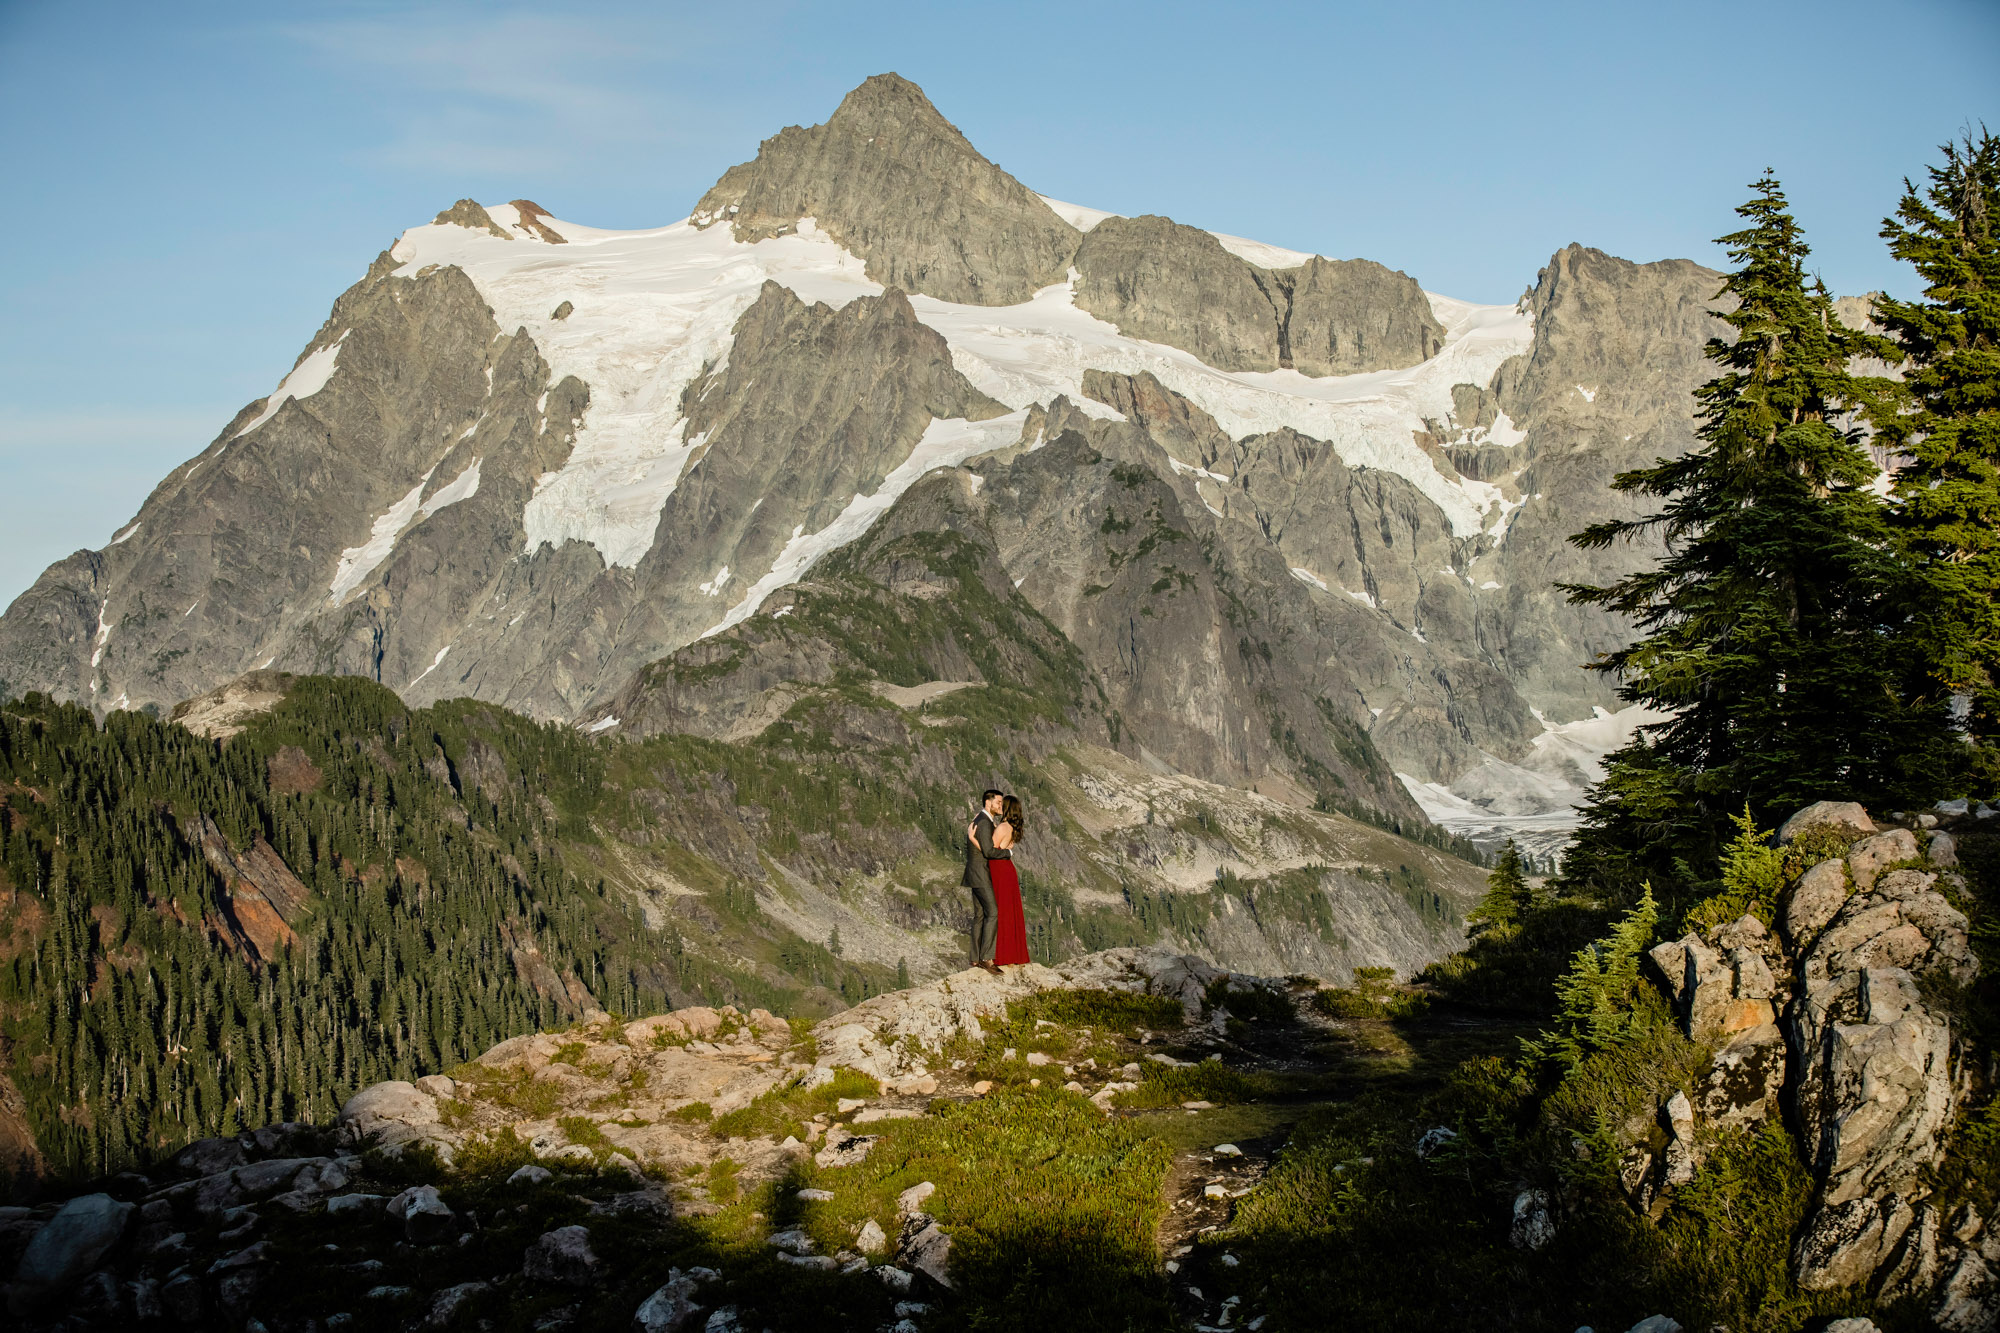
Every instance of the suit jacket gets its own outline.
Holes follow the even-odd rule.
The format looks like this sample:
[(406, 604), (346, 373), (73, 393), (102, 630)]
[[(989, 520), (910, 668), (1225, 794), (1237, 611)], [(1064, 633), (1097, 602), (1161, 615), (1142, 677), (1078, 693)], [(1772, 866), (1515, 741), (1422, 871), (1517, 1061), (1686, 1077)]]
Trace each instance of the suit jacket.
[(994, 825), (991, 817), (982, 809), (976, 817), (973, 829), (976, 845), (968, 841), (964, 873), (961, 882), (963, 887), (991, 890), (992, 884), (986, 861), (1006, 854), (993, 846), (992, 837)]

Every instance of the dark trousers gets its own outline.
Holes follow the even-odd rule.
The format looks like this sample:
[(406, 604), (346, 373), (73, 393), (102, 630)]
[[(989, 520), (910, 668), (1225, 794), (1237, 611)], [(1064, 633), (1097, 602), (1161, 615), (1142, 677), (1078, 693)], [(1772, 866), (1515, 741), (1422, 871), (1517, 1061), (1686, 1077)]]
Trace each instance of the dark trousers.
[(997, 939), (997, 907), (993, 888), (989, 884), (968, 886), (973, 899), (974, 913), (971, 932), (971, 958), (975, 964), (994, 957)]

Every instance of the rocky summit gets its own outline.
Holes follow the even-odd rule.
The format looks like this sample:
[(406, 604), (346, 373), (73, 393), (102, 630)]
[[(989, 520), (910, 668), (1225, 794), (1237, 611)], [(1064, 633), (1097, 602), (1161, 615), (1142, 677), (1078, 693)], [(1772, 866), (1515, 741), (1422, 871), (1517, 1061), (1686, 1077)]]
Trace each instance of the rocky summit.
[[(1287, 790), (1401, 820), (1425, 813), (1492, 843), (1510, 833), (1553, 847), (1600, 758), (1646, 719), (1574, 666), (1627, 639), (1619, 618), (1565, 604), (1552, 582), (1601, 578), (1651, 553), (1581, 554), (1564, 539), (1587, 522), (1631, 515), (1611, 476), (1688, 448), (1719, 275), (1683, 260), (1637, 265), (1576, 245), (1556, 253), (1511, 307), (1454, 301), (1370, 260), (1292, 252), (1156, 217), (1121, 218), (1037, 195), (974, 147), (909, 81), (883, 74), (854, 90), (822, 126), (783, 129), (670, 226), (618, 233), (556, 218), (532, 202), (459, 202), (399, 237), (343, 295), (284, 381), (165, 479), (107, 546), (56, 563), (0, 617), (0, 696), (39, 691), (95, 710), (166, 710), (255, 670), (367, 676), (418, 704), (462, 696), (617, 732), (666, 662), (685, 675), (752, 636), (765, 639), (840, 553), (883, 524), (974, 541), (1019, 604), (1075, 647), (1109, 748), (1211, 782)], [(763, 716), (765, 684), (740, 676), (702, 691), (710, 715)], [(885, 687), (932, 684), (878, 662)]]

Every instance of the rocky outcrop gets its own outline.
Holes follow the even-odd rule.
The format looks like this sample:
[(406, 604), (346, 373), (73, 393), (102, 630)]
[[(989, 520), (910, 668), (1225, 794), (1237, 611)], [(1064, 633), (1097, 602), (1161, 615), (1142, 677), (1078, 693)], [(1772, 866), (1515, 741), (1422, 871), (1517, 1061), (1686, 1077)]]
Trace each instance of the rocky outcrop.
[(1270, 372), (1284, 363), (1280, 321), (1264, 271), (1232, 254), (1210, 233), (1156, 216), (1105, 219), (1085, 235), (1076, 255), (1076, 304), (1131, 336), (1182, 348), (1221, 370)]
[(1315, 256), (1297, 269), (1265, 270), (1230, 252), (1210, 233), (1157, 216), (1106, 218), (1087, 233), (1076, 253), (1076, 304), (1131, 336), (1186, 349), (1211, 366), (1230, 371), (1268, 371), (1290, 367), (1315, 377), (1412, 366), (1438, 353), (1445, 334), (1416, 280), (1368, 260), (1334, 261)]
[(1978, 977), (1965, 917), (1946, 896), (1963, 888), (1930, 854), (1927, 841), (1948, 856), (1956, 853), (1948, 838), (1905, 827), (1883, 828), (1853, 803), (1821, 802), (1788, 819), (1779, 835), (1787, 844), (1832, 852), (1790, 880), (1777, 902), (1778, 933), (1751, 916), (1652, 948), (1647, 964), (1688, 1034), (1713, 1053), (1694, 1095), (1676, 1093), (1663, 1115), (1671, 1127), (1668, 1148), (1657, 1166), (1642, 1144), (1628, 1155), (1626, 1185), (1642, 1208), (1693, 1177), (1715, 1134), (1756, 1128), (1781, 1114), (1797, 1129), (1814, 1184), (1811, 1207), (1792, 1254), (1794, 1277), (1807, 1291), (1859, 1287), (1883, 1302), (1910, 1298), (1925, 1304), (1941, 1328), (1991, 1328), (2000, 1318), (2000, 1291), (1989, 1285), (1980, 1227), (1961, 1210), (1955, 1230), (1942, 1225), (1950, 1200), (1936, 1196), (1936, 1174), (1971, 1086), (1959, 1035), (1934, 988), (1964, 988)]
[(868, 275), (881, 283), (955, 302), (998, 306), (1023, 302), (1038, 288), (1060, 281), (1080, 236), (1033, 193), (974, 149), (913, 84), (892, 73), (873, 76), (849, 94), (826, 124), (810, 128), (789, 127), (761, 144), (756, 160), (731, 168), (694, 207), (696, 225), (729, 224), (741, 241), (785, 234), (807, 217), (867, 264)]

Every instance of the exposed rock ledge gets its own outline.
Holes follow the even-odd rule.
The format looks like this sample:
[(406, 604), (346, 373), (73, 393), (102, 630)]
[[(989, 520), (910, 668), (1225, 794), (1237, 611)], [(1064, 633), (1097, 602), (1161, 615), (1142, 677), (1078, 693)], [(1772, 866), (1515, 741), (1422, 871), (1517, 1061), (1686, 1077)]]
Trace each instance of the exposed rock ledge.
[[(1178, 999), (1191, 1019), (1200, 1014), (1205, 989), (1221, 977), (1237, 988), (1276, 984), (1219, 970), (1199, 959), (1156, 947), (1110, 949), (1051, 967), (1033, 964), (1010, 968), (1001, 977), (971, 968), (915, 988), (878, 996), (815, 1025), (810, 1046), (796, 1037), (789, 1024), (763, 1010), (689, 1008), (620, 1025), (595, 1010), (575, 1030), (509, 1038), (450, 1076), (378, 1083), (355, 1094), (341, 1110), (338, 1132), (351, 1145), (370, 1139), (390, 1150), (426, 1143), (448, 1160), (470, 1138), (511, 1130), (545, 1158), (591, 1158), (592, 1148), (573, 1142), (559, 1122), (586, 1114), (624, 1162), (684, 1169), (711, 1161), (719, 1145), (685, 1114), (700, 1104), (716, 1117), (741, 1108), (777, 1087), (829, 1081), (835, 1068), (852, 1069), (879, 1081), (883, 1097), (912, 1102), (882, 1110), (915, 1112), (937, 1085), (932, 1067), (955, 1038), (983, 1039), (982, 1018), (1004, 1015), (1008, 1002), (1053, 989), (1101, 989), (1149, 993)], [(777, 1173), (808, 1147), (754, 1142), (731, 1144), (729, 1152), (752, 1176)], [(532, 1082), (536, 1096), (520, 1094)]]

